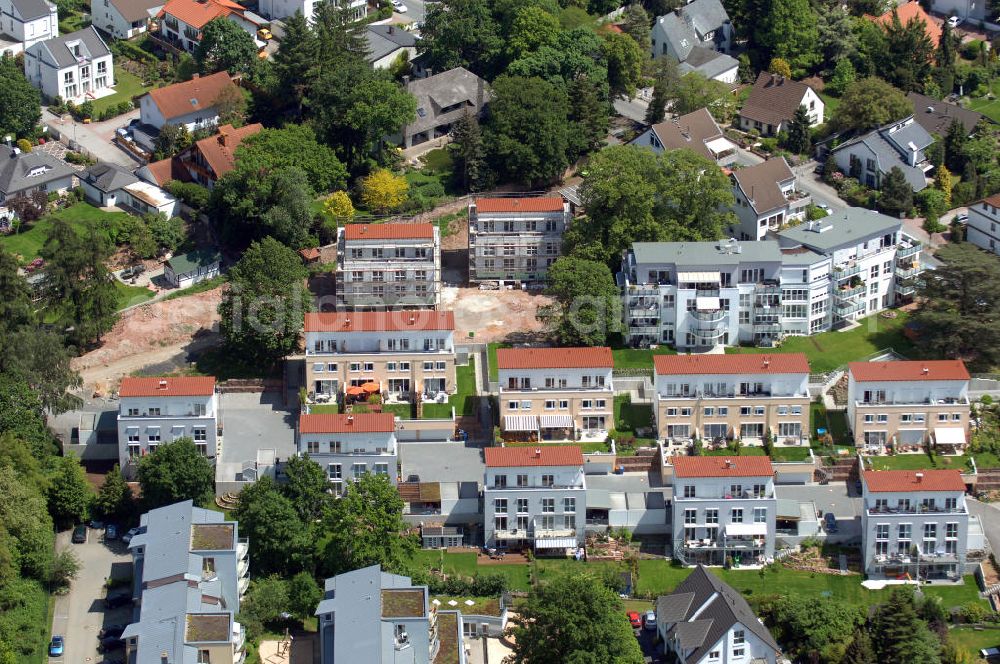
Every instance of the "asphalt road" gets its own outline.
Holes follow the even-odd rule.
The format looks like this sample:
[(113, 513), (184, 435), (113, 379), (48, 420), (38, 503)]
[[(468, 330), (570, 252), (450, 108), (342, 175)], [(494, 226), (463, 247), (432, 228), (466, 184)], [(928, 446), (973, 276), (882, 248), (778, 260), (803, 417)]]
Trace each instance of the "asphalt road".
[(426, 7), (427, 3), (423, 0), (403, 0), (403, 3), (407, 6), (407, 11), (402, 15), (421, 25), (424, 22), (428, 8)]
[(105, 611), (103, 602), (105, 581), (111, 576), (122, 578), (131, 575), (131, 558), (124, 544), (118, 541), (106, 545), (103, 541), (103, 531), (88, 529), (88, 541), (83, 544), (70, 544), (70, 530), (57, 535), (57, 550), (70, 547), (80, 559), (81, 569), (67, 594), (56, 596), (52, 628), (52, 633), (64, 636), (65, 646), (64, 656), (49, 659), (50, 664), (73, 664), (98, 661), (102, 658), (97, 652), (97, 635), (103, 624), (127, 624), (131, 619), (131, 607)]

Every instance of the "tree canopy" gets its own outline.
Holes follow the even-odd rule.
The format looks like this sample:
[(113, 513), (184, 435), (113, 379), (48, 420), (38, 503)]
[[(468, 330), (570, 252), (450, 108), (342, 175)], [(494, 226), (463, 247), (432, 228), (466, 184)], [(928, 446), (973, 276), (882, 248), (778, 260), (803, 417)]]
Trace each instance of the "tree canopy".
[(834, 111), (831, 121), (841, 130), (849, 130), (866, 131), (906, 117), (913, 113), (913, 105), (902, 92), (885, 81), (876, 77), (867, 77), (849, 84), (844, 91), (840, 103)]
[(292, 574), (301, 570), (311, 570), (313, 565), (313, 534), (311, 522), (302, 520), (291, 499), (285, 496), (271, 478), (263, 477), (244, 489), (240, 494), (239, 504), (234, 514), (240, 525), (240, 532), (249, 538), (251, 548), (250, 552), (257, 575), (266, 575), (271, 573)]
[(211, 73), (226, 70), (231, 74), (247, 74), (252, 71), (258, 61), (257, 48), (253, 37), (236, 22), (224, 17), (211, 19), (202, 29), (202, 34), (195, 53), (195, 59), (201, 73)]
[(619, 292), (610, 269), (604, 263), (571, 256), (565, 256), (556, 260), (547, 270), (547, 293), (555, 298), (559, 309), (556, 329), (560, 342), (567, 346), (583, 345), (588, 346), (604, 345), (609, 335), (618, 331), (621, 316)]
[(261, 177), (274, 171), (292, 167), (296, 167), (305, 172), (311, 189), (319, 194), (345, 188), (347, 183), (347, 171), (333, 149), (318, 142), (314, 130), (306, 125), (289, 124), (279, 129), (263, 129), (258, 133), (243, 140), (236, 151), (236, 165), (239, 170)]
[(0, 138), (11, 133), (15, 138), (30, 135), (41, 118), (41, 92), (26, 79), (23, 68), (17, 64), (14, 57), (6, 54), (0, 57), (0, 89), (4, 90), (0, 98)]
[(201, 454), (191, 438), (183, 437), (172, 442), (158, 445), (152, 452), (142, 457), (138, 465), (138, 479), (142, 492), (143, 503), (146, 510), (185, 500), (192, 500), (197, 504), (203, 504), (212, 500), (214, 494), (215, 474), (212, 465), (206, 457)]

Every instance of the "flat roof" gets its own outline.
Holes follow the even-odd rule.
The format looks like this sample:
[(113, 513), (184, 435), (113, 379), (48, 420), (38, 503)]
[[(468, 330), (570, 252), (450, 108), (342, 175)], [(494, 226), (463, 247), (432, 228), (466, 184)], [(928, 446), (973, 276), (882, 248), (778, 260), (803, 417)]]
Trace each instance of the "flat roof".
[(382, 618), (413, 617), (421, 617), (425, 615), (426, 609), (424, 592), (420, 589), (381, 589)]
[(779, 237), (788, 239), (818, 250), (827, 251), (846, 245), (863, 241), (866, 238), (898, 231), (903, 227), (901, 221), (875, 211), (857, 207), (849, 207), (817, 221), (804, 223), (779, 232)]
[(215, 551), (232, 550), (234, 546), (234, 525), (230, 523), (223, 523), (219, 524), (191, 524), (191, 551)]

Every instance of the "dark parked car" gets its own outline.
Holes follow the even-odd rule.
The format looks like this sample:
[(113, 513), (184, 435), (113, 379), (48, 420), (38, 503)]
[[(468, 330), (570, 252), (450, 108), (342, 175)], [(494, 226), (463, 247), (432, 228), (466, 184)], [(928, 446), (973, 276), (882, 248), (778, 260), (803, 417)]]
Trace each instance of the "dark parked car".
[(836, 518), (833, 513), (827, 512), (824, 516), (824, 523), (825, 529), (827, 533), (836, 533), (838, 529)]
[(85, 543), (87, 540), (87, 527), (84, 525), (79, 525), (74, 528), (72, 535), (72, 543)]
[(105, 606), (109, 609), (113, 609), (129, 605), (132, 603), (132, 598), (130, 593), (125, 592), (123, 593), (110, 594), (105, 599)]
[(112, 524), (107, 524), (105, 532), (105, 541), (112, 541), (118, 539), (118, 530), (116, 525)]
[(108, 651), (121, 649), (125, 647), (125, 642), (119, 637), (106, 637), (99, 640), (98, 652), (104, 653)]
[(120, 637), (126, 626), (122, 624), (115, 624), (111, 625), (107, 625), (100, 630), (97, 638), (102, 639), (110, 637)]

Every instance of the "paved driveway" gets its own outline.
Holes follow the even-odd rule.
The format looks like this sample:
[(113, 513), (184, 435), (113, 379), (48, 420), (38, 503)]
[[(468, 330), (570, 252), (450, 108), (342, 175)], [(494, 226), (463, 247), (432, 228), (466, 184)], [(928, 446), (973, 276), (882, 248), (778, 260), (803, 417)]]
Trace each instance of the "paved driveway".
[(112, 142), (116, 129), (127, 125), (133, 119), (139, 117), (139, 108), (109, 120), (88, 124), (78, 123), (68, 116), (64, 119), (44, 110), (42, 114), (42, 124), (51, 128), (50, 130), (61, 134), (69, 141), (77, 143), (100, 160), (117, 164), (130, 169), (135, 168), (138, 164), (131, 156)]
[(813, 172), (816, 166), (816, 161), (809, 161), (792, 169), (796, 176), (796, 188), (811, 195), (814, 204), (825, 203), (829, 205), (834, 212), (845, 209), (850, 206), (840, 198), (836, 190), (824, 182)]
[(970, 514), (979, 516), (985, 533), (991, 548), (995, 552), (1000, 552), (1000, 508), (994, 503), (984, 503), (968, 496), (966, 498)]
[(105, 611), (103, 602), (105, 581), (110, 577), (125, 578), (131, 575), (131, 559), (124, 544), (119, 541), (104, 544), (102, 531), (88, 529), (88, 541), (83, 544), (70, 544), (70, 531), (60, 533), (57, 537), (57, 549), (71, 547), (81, 561), (81, 568), (68, 593), (56, 597), (52, 629), (53, 634), (63, 635), (65, 639), (65, 651), (63, 657), (48, 659), (51, 664), (76, 664), (97, 661), (102, 657), (97, 653), (97, 634), (103, 625), (128, 623), (132, 620), (131, 607)]

